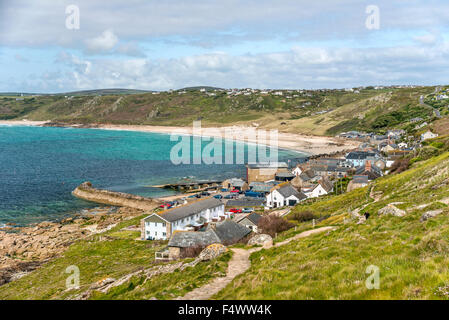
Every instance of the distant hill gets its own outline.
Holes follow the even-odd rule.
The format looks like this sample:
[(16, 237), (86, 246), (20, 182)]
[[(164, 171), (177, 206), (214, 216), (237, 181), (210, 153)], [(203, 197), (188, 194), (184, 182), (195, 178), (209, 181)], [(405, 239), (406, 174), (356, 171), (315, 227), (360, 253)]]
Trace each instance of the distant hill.
[(223, 90), (225, 89), (216, 87), (208, 86), (195, 86), (193, 87), (187, 87), (179, 89), (178, 91), (194, 91), (202, 89), (204, 89), (208, 91), (219, 90)]
[[(434, 110), (432, 106), (420, 103), (420, 96), (428, 97), (437, 87), (395, 88), (360, 88), (356, 90), (286, 90), (266, 91), (236, 90), (231, 92), (208, 86), (196, 86), (168, 92), (156, 92), (127, 89), (101, 89), (46, 95), (20, 97), (0, 94), (0, 119), (52, 120), (69, 123), (96, 123), (187, 126), (201, 117), (204, 126), (247, 125), (257, 124), (260, 128), (277, 129), (286, 132), (320, 135), (334, 135), (341, 132), (353, 130), (383, 132), (389, 128), (415, 126), (410, 120), (418, 118), (431, 123), (434, 119)], [(439, 111), (444, 116), (449, 113), (447, 106), (443, 104), (438, 104)], [(207, 90), (201, 92), (202, 87)]]
[(0, 96), (32, 96), (61, 95), (71, 95), (75, 96), (84, 95), (106, 95), (123, 94), (123, 95), (153, 92), (148, 90), (128, 89), (112, 88), (110, 89), (97, 89), (89, 90), (75, 91), (60, 93), (36, 93), (14, 92), (0, 92)]

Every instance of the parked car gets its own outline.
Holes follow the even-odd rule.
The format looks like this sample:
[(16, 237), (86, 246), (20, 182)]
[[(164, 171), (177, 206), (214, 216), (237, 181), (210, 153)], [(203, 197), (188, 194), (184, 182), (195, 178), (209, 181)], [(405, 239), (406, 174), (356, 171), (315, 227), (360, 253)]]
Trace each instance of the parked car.
[(224, 196), (224, 199), (234, 199), (234, 196), (232, 195), (228, 195)]
[(165, 207), (169, 208), (172, 207), (172, 204), (171, 204), (167, 202), (167, 203), (162, 204), (158, 207), (162, 208), (166, 208)]
[(236, 213), (242, 213), (242, 209), (233, 208), (229, 210), (229, 212)]
[(210, 193), (206, 191), (204, 191), (200, 193), (202, 194), (200, 195), (205, 196), (210, 196)]
[(188, 196), (188, 198), (199, 198), (202, 196), (199, 194), (196, 194)]
[(223, 188), (222, 187), (221, 192), (228, 192), (229, 190), (225, 188)]
[(217, 199), (221, 199), (224, 197), (221, 195), (214, 195), (213, 197)]
[(240, 191), (235, 189), (230, 191), (232, 193), (240, 193)]
[(251, 213), (255, 210), (252, 208), (245, 208), (241, 211), (244, 213)]

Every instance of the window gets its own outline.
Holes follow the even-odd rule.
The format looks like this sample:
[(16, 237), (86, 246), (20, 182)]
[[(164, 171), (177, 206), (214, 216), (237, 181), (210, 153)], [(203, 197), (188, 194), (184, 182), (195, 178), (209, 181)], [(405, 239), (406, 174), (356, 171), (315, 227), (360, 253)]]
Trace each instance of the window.
[(165, 222), (161, 224), (163, 225), (161, 226), (166, 227), (166, 223)]
[(165, 237), (166, 236), (166, 232), (164, 232), (161, 234)]
[(157, 236), (157, 232), (155, 232), (155, 236)]

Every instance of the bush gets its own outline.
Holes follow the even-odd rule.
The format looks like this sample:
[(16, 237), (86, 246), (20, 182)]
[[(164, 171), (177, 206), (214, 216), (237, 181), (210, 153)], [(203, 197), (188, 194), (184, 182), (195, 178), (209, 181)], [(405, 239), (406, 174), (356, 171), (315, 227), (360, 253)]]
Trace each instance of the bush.
[(268, 234), (273, 237), (274, 237), (276, 233), (279, 233), (287, 230), (293, 227), (295, 225), (294, 224), (281, 217), (271, 215), (267, 216), (263, 216), (260, 220), (258, 224), (259, 229), (260, 227), (261, 233)]
[(410, 164), (410, 160), (407, 158), (400, 158), (402, 159), (398, 159), (392, 164), (390, 173), (391, 172), (393, 174), (397, 174), (407, 170), (409, 168)]
[(300, 222), (304, 222), (309, 221), (315, 218), (314, 214), (310, 211), (302, 211), (300, 212), (295, 212), (292, 217), (292, 219), (297, 221)]

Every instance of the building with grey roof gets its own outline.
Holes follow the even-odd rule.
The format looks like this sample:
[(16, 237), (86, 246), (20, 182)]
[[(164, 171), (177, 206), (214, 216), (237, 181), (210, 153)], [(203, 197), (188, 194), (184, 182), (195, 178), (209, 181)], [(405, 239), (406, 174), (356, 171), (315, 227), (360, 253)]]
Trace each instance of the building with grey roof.
[(159, 213), (154, 213), (141, 220), (141, 236), (142, 240), (164, 240), (169, 239), (172, 234), (177, 230), (181, 231), (196, 230), (200, 228), (205, 224), (212, 221), (218, 221), (224, 219), (226, 216), (223, 203), (218, 199), (212, 197), (209, 198), (198, 200), (182, 206), (169, 209)]
[(262, 216), (254, 212), (252, 213), (251, 213), (238, 220), (238, 223), (250, 229), (255, 232), (258, 232), (258, 225), (260, 221), (262, 218)]
[(234, 244), (251, 233), (251, 229), (245, 227), (245, 226), (230, 220), (226, 220), (224, 221), (210, 224), (206, 231), (200, 231), (194, 232), (190, 231), (174, 233), (170, 239), (168, 245), (168, 250), (170, 259), (175, 259), (179, 258), (190, 248), (203, 248), (212, 244), (219, 243), (219, 244), (228, 245)]
[(245, 197), (241, 198), (232, 200), (229, 200), (226, 204), (227, 207), (258, 207), (263, 205), (265, 201), (265, 198)]
[(297, 190), (290, 184), (273, 188), (271, 192), (267, 195), (266, 200), (266, 206), (270, 208), (274, 208), (288, 206), (293, 206), (302, 201), (308, 198), (304, 193)]

